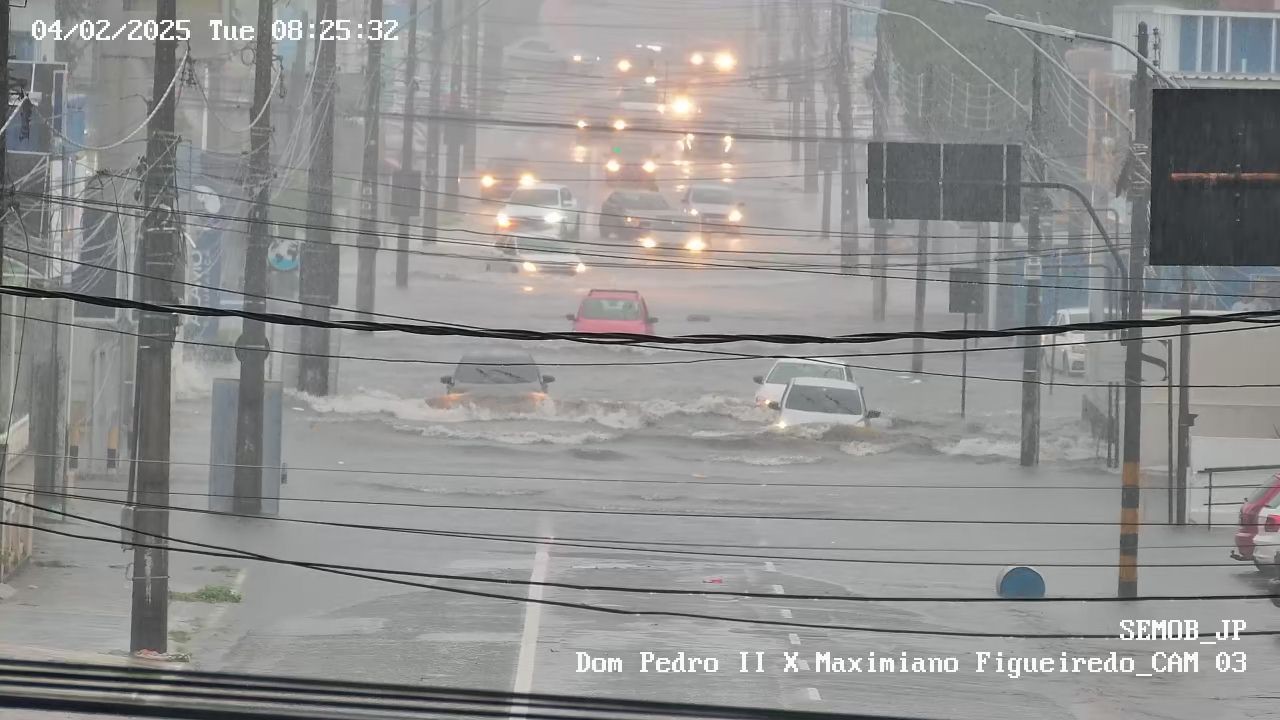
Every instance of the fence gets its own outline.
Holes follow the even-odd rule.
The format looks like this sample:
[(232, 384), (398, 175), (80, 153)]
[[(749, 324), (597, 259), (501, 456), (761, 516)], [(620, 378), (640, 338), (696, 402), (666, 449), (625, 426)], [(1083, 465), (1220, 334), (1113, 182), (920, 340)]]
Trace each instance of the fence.
[[(1213, 510), (1215, 505), (1238, 505), (1240, 501), (1214, 502), (1215, 485), (1214, 480), (1215, 476), (1227, 473), (1273, 471), (1280, 470), (1280, 465), (1252, 465), (1250, 466), (1226, 466), (1205, 468), (1196, 472), (1200, 475), (1207, 475), (1207, 490), (1208, 496), (1205, 504), (1206, 512), (1206, 529), (1213, 529)], [(1260, 485), (1257, 481), (1249, 483), (1222, 485), (1216, 486), (1219, 492), (1232, 489), (1243, 489), (1254, 490)]]

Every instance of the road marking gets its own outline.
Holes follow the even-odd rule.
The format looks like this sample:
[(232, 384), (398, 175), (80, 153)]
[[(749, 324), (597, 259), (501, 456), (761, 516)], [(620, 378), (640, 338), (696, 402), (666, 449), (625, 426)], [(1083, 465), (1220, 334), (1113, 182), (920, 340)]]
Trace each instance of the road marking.
[(810, 666), (806, 660), (800, 658), (799, 663), (800, 669), (806, 672), (810, 671)]
[(792, 610), (785, 608), (780, 609), (780, 614), (785, 618), (792, 618)]
[(819, 692), (816, 688), (811, 687), (806, 689), (810, 700), (815, 701), (821, 701), (821, 696)]
[[(539, 545), (535, 555), (527, 597), (531, 602), (526, 603), (524, 623), (521, 639), (513, 690), (514, 694), (527, 694), (531, 691), (536, 657), (536, 648), (539, 631), (540, 618), (543, 607), (538, 601), (542, 599), (544, 586), (536, 583), (545, 582), (548, 573), (549, 559), (548, 545)], [(524, 717), (527, 710), (527, 704), (517, 701), (511, 706), (510, 717)]]
[(784, 589), (781, 585), (775, 584), (771, 587), (773, 587), (773, 592), (780, 595), (785, 593)]
[(766, 571), (771, 572), (776, 572), (776, 568), (775, 564), (771, 561), (765, 561), (765, 567)]
[(796, 633), (791, 633), (788, 635), (790, 644), (795, 645), (800, 645), (801, 641)]

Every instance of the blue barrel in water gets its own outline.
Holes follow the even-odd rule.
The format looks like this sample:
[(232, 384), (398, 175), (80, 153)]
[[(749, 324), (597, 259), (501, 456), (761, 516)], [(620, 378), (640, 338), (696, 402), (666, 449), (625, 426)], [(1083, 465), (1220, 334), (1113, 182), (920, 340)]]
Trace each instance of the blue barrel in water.
[(999, 596), (1006, 599), (1031, 599), (1045, 597), (1045, 582), (1040, 573), (1032, 568), (1024, 566), (1011, 566), (1003, 569), (998, 576), (996, 589)]

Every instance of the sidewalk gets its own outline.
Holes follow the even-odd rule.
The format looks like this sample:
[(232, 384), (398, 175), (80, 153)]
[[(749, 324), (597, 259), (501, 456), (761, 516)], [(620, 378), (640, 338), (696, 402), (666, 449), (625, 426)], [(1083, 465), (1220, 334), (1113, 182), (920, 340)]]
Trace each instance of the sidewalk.
[[(33, 553), (29, 562), (9, 580), (15, 594), (0, 603), (0, 656), (39, 659), (59, 659), (80, 662), (129, 662), (132, 552), (120, 545), (120, 530), (84, 520), (52, 517), (38, 520)], [(217, 559), (170, 552), (170, 590), (193, 591), (207, 585), (232, 585), (235, 568), (221, 568)], [(191, 636), (200, 630), (219, 605), (203, 603), (171, 601), (169, 608), (169, 653), (183, 653)], [(121, 505), (114, 502), (100, 502), (70, 499), (64, 512), (107, 523), (120, 524)], [(71, 492), (117, 501), (123, 499), (127, 475), (122, 473), (117, 480), (97, 480), (87, 488)], [(55, 533), (68, 533), (96, 539), (66, 537)]]

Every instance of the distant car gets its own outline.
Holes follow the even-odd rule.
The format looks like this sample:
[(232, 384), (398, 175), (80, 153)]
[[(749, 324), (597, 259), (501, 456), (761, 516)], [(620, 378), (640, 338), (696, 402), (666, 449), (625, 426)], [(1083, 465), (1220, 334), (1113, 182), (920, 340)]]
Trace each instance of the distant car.
[(532, 408), (548, 401), (548, 387), (556, 378), (543, 374), (531, 356), (527, 352), (513, 351), (490, 351), (464, 354), (452, 374), (439, 378), (445, 389), (444, 396), (427, 401), (432, 407), (449, 408), (465, 405), (503, 406), (519, 408)]
[(807, 377), (846, 381), (851, 383), (855, 382), (852, 369), (837, 362), (812, 360), (799, 358), (786, 358), (777, 360), (767, 375), (754, 377), (754, 381), (759, 386), (755, 395), (755, 400), (758, 405), (763, 405), (780, 400), (788, 383), (795, 378)]
[(621, 116), (629, 120), (635, 120), (630, 124), (651, 123), (661, 120), (666, 111), (666, 107), (661, 94), (655, 87), (649, 86), (624, 87), (618, 94), (618, 106)]
[(577, 199), (566, 185), (533, 182), (523, 185), (512, 192), (505, 205), (496, 217), (497, 234), (524, 237), (555, 238), (564, 240), (579, 238), (581, 231), (581, 216)]
[(736, 200), (732, 191), (722, 185), (695, 184), (686, 189), (681, 198), (681, 206), (684, 213), (688, 216), (699, 221), (703, 232), (734, 233), (738, 232), (738, 225), (743, 219), (744, 204)]
[(684, 227), (679, 213), (660, 192), (640, 190), (619, 190), (610, 194), (602, 204), (599, 220), (599, 230), (602, 238), (607, 239), (618, 237), (629, 240), (639, 238), (645, 229), (653, 229), (655, 220), (660, 231), (666, 232), (679, 231)]
[(571, 58), (553, 48), (547, 41), (539, 38), (528, 38), (508, 47), (505, 52), (505, 65), (518, 73), (523, 71), (533, 75), (541, 76), (566, 71), (569, 67)]
[(869, 420), (879, 417), (881, 412), (867, 409), (862, 389), (854, 383), (842, 380), (807, 377), (798, 377), (789, 382), (780, 401), (770, 403), (769, 407), (781, 411), (776, 426), (782, 428), (811, 424), (824, 424), (868, 426)]
[[(1065, 333), (1045, 336), (1042, 342), (1044, 349), (1044, 364), (1058, 372), (1074, 375), (1082, 375), (1086, 372), (1087, 354), (1086, 347), (1087, 335), (1082, 331), (1070, 331)], [(1090, 322), (1090, 310), (1086, 307), (1058, 309), (1049, 325), (1056, 327)]]
[(551, 274), (566, 275), (577, 275), (587, 271), (587, 266), (577, 254), (572, 246), (561, 240), (552, 238), (534, 237), (502, 236), (497, 241), (491, 258), (486, 261), (486, 270), (497, 270), (534, 276)]
[(482, 164), (478, 192), (481, 199), (490, 202), (505, 202), (512, 192), (520, 186), (522, 180), (527, 185), (536, 181), (536, 176), (531, 172), (527, 161), (512, 159), (495, 159)]
[(592, 289), (582, 302), (576, 314), (567, 314), (566, 319), (572, 321), (574, 332), (652, 334), (654, 324), (659, 320), (649, 314), (645, 301), (639, 292), (626, 290), (608, 290)]

